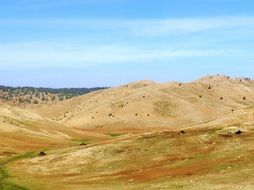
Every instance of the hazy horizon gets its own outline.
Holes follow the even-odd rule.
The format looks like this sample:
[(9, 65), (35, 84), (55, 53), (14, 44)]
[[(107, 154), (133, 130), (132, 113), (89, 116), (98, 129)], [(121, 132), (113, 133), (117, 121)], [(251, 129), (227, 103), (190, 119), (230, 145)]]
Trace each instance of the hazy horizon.
[(169, 0), (142, 0), (138, 1), (130, 0), (38, 0), (5, 0), (0, 2), (0, 85), (21, 86), (48, 87), (57, 88), (74, 87), (116, 86), (138, 80), (152, 80), (158, 82), (179, 81), (188, 82), (207, 75), (225, 74), (235, 77), (254, 77), (253, 70), (254, 14), (253, 10), (254, 2), (250, 0)]
[(17, 88), (19, 87), (24, 88), (28, 87), (37, 88), (49, 88), (56, 89), (73, 88), (94, 88), (99, 87), (106, 88), (117, 87), (122, 85), (129, 84), (136, 82), (149, 81), (154, 82), (159, 84), (160, 83), (180, 82), (186, 83), (190, 83), (203, 78), (205, 77), (214, 76), (228, 76), (234, 79), (246, 78), (250, 78), (252, 80), (254, 79), (247, 76), (232, 76), (221, 74), (215, 74), (213, 75), (206, 75), (190, 80), (178, 80), (162, 81), (158, 81), (147, 79), (141, 79), (132, 81), (128, 81), (124, 83), (120, 83), (115, 85), (109, 86), (102, 85), (92, 86), (63, 86), (57, 87), (59, 86), (40, 86), (22, 85), (9, 85), (1, 83), (1, 80), (0, 82), (0, 86), (12, 87)]

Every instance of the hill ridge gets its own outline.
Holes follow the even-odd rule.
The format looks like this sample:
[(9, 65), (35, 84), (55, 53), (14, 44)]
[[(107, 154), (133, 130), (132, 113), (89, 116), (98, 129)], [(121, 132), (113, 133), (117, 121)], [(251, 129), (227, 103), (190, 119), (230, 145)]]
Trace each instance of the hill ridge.
[(145, 82), (141, 81), (129, 83), (121, 86), (94, 92), (52, 105), (54, 109), (44, 106), (38, 106), (34, 108), (38, 113), (62, 123), (72, 126), (94, 127), (109, 126), (126, 126), (139, 127), (143, 126), (156, 127), (173, 127), (179, 125), (183, 125), (187, 123), (197, 123), (212, 119), (221, 114), (226, 113), (236, 109), (246, 108), (253, 105), (254, 101), (252, 94), (254, 91), (254, 82), (249, 80), (242, 81), (225, 77), (216, 76), (201, 79), (190, 83), (175, 82), (165, 83)]

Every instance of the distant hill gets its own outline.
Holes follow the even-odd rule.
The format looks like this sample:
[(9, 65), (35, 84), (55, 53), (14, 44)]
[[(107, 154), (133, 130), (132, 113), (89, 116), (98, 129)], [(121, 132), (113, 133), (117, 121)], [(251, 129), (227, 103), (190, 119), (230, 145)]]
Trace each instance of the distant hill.
[(19, 105), (40, 104), (46, 104), (56, 102), (58, 102), (66, 100), (98, 90), (105, 89), (106, 87), (84, 88), (57, 88), (59, 89), (51, 88), (46, 88), (24, 87), (16, 87), (6, 86), (0, 85), (0, 101), (10, 103), (15, 105)]
[(150, 81), (140, 81), (124, 85), (117, 87), (91, 93), (51, 105), (41, 105), (36, 107), (37, 113), (65, 124), (69, 126), (87, 127), (89, 126), (98, 128), (111, 126), (115, 128), (131, 127), (135, 128), (154, 127), (171, 127), (187, 126), (193, 124), (205, 122), (209, 121), (226, 114), (234, 114), (236, 110), (252, 107), (254, 104), (254, 81), (247, 78), (236, 79), (225, 76), (209, 76), (190, 83), (183, 83), (177, 82), (160, 84)]

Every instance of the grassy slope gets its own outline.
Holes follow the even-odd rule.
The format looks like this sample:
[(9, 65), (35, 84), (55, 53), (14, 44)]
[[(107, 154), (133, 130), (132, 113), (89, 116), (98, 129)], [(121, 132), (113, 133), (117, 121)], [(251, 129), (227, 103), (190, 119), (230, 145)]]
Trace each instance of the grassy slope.
[[(44, 116), (49, 117), (66, 125), (75, 127), (119, 129), (130, 128), (136, 129), (169, 127), (171, 128), (181, 126), (186, 126), (207, 121), (212, 120), (226, 113), (231, 112), (232, 109), (236, 110), (251, 107), (254, 103), (254, 81), (241, 81), (234, 79), (228, 79), (224, 77), (213, 77), (204, 79), (191, 83), (187, 83), (179, 85), (179, 83), (172, 83), (158, 84), (146, 81), (144, 82), (133, 83), (119, 87), (95, 92), (53, 105), (49, 106), (40, 106), (35, 110)], [(211, 89), (207, 88), (211, 85)]]
[[(240, 82), (236, 80), (230, 80), (223, 78), (214, 78), (210, 79), (204, 79), (193, 84), (184, 84), (180, 87), (178, 83), (159, 85), (146, 82), (133, 84), (123, 87), (94, 93), (58, 104), (48, 108), (44, 107), (36, 111), (54, 119), (57, 115), (59, 123), (53, 121), (42, 124), (35, 123), (23, 126), (27, 129), (43, 132), (30, 135), (26, 144), (19, 146), (15, 143), (10, 143), (11, 137), (3, 140), (4, 145), (20, 147), (16, 154), (23, 148), (28, 147), (25, 151), (31, 151), (29, 144), (41, 143), (40, 147), (31, 148), (38, 151), (46, 147), (47, 156), (30, 158), (18, 157), (5, 165), (4, 171), (8, 173), (8, 178), (4, 178), (4, 183), (17, 184), (23, 188), (35, 190), (52, 189), (56, 190), (73, 189), (94, 189), (98, 190), (117, 189), (194, 189), (254, 189), (253, 179), (254, 165), (254, 151), (253, 147), (254, 131), (253, 86), (251, 81)], [(176, 118), (172, 119), (171, 110), (166, 108), (173, 102), (164, 104), (158, 103), (160, 109), (159, 113), (166, 113), (167, 117), (152, 114), (148, 120), (145, 113), (154, 111), (154, 102), (166, 98), (174, 99), (173, 105), (177, 105)], [(227, 134), (230, 126), (245, 131), (242, 135)], [(150, 127), (161, 122), (172, 128)], [(129, 102), (126, 110), (122, 110), (120, 103), (124, 100)], [(107, 114), (112, 112), (116, 115), (114, 119), (109, 119)], [(188, 132), (184, 135), (179, 135), (179, 131), (184, 128)], [(144, 93), (151, 94), (151, 99), (142, 98)], [(98, 111), (95, 121), (90, 117)], [(8, 132), (8, 135), (15, 137), (17, 133)], [(82, 142), (87, 142), (87, 146), (78, 146)], [(208, 84), (212, 84), (212, 90), (207, 89)], [(138, 109), (141, 110), (136, 118), (135, 114)], [(50, 138), (54, 143), (46, 144)], [(95, 127), (83, 128), (89, 124)], [(0, 133), (1, 137), (6, 137), (6, 134)], [(247, 96), (247, 100), (242, 100), (243, 96)], [(106, 123), (108, 127), (99, 126)], [(20, 138), (20, 142), (24, 142), (24, 138)], [(198, 97), (202, 92), (202, 99)], [(71, 127), (62, 126), (63, 123)], [(45, 134), (50, 134), (46, 139)], [(62, 133), (70, 137), (62, 136)], [(220, 100), (221, 95), (224, 99)]]
[(253, 189), (254, 155), (254, 149), (251, 145), (254, 139), (254, 134), (252, 130), (245, 134), (240, 136), (234, 135), (230, 137), (216, 134), (214, 130), (187, 130), (185, 135), (180, 135), (174, 131), (157, 132), (117, 138), (114, 140), (85, 147), (75, 147), (48, 151), (48, 156), (37, 158), (27, 159), (12, 163), (8, 166), (14, 174), (10, 181), (21, 185), (30, 189), (98, 189), (210, 189), (235, 189), (239, 187), (246, 189)]
[(17, 160), (35, 156), (41, 151), (44, 150), (54, 149), (76, 145), (79, 145), (81, 141), (85, 138), (89, 143), (107, 139), (111, 137), (110, 136), (93, 132), (87, 131), (83, 129), (73, 128), (69, 128), (65, 126), (54, 121), (49, 120), (42, 117), (29, 111), (18, 108), (8, 105), (0, 104), (0, 171), (0, 190), (19, 190), (24, 188), (9, 181), (11, 177), (11, 173), (6, 167), (6, 165)]
[[(232, 113), (212, 121), (198, 125), (185, 128), (186, 134), (179, 136), (179, 130), (150, 132), (115, 136), (110, 140), (90, 144), (85, 147), (76, 146), (48, 151), (46, 157), (38, 157), (22, 160), (8, 164), (8, 168), (13, 172), (13, 176), (9, 181), (18, 184), (30, 189), (40, 190), (45, 189), (104, 189), (132, 189), (184, 189), (188, 190), (205, 189), (243, 189), (250, 190), (254, 188), (253, 178), (254, 166), (254, 150), (253, 146), (254, 134), (254, 125), (252, 118), (254, 114), (254, 109), (244, 109), (233, 115)], [(239, 125), (235, 127), (245, 132), (242, 135), (228, 134), (227, 128), (236, 123)], [(23, 180), (25, 175), (26, 181)]]

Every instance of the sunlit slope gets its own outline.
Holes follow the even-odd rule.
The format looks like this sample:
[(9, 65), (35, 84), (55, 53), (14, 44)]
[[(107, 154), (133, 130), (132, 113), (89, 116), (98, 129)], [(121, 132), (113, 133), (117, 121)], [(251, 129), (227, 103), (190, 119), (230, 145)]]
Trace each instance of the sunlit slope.
[(186, 126), (197, 123), (205, 122), (221, 116), (221, 115), (252, 106), (254, 102), (254, 82), (242, 79), (235, 79), (219, 76), (217, 77), (206, 77), (191, 83), (171, 83), (159, 84), (148, 81), (142, 81), (125, 85), (115, 88), (99, 91), (50, 106), (43, 106), (37, 107), (36, 111), (42, 115), (53, 119), (68, 126), (91, 127), (95, 127), (99, 128), (106, 127), (122, 127), (135, 128), (154, 127), (152, 128)]
[[(252, 190), (254, 187), (253, 179), (254, 167), (254, 150), (253, 146), (254, 136), (254, 125), (253, 121), (254, 109), (245, 109), (237, 111), (235, 114), (229, 114), (212, 121), (184, 129), (185, 134), (180, 134), (180, 130), (168, 130), (132, 135), (125, 135), (119, 136), (114, 139), (81, 147), (77, 146), (55, 150), (47, 151), (47, 156), (26, 159), (11, 163), (7, 167), (13, 172), (13, 176), (10, 181), (29, 189), (39, 190), (46, 189), (62, 190), (66, 189), (79, 189), (112, 190), (116, 189), (133, 190), (147, 189), (151, 190), (164, 189), (182, 189), (186, 190), (207, 189), (223, 189), (228, 190), (237, 189)], [(243, 132), (240, 136), (234, 133), (239, 129)]]
[[(18, 185), (24, 189), (42, 190), (46, 189), (61, 190), (68, 189), (93, 190), (107, 190), (174, 189), (192, 190), (201, 189), (223, 189), (227, 190), (238, 189), (250, 190), (254, 189), (254, 150), (253, 146), (254, 138), (254, 99), (253, 95), (254, 87), (253, 81), (241, 79), (232, 79), (220, 76), (218, 77), (206, 77), (191, 83), (173, 83), (159, 84), (149, 81), (143, 81), (129, 84), (119, 87), (95, 92), (50, 106), (38, 106), (34, 110), (28, 111), (2, 105), (0, 114), (3, 119), (1, 123), (1, 138), (12, 137), (1, 142), (1, 146), (11, 150), (5, 151), (4, 154), (18, 153), (21, 148), (36, 153), (25, 157), (20, 157), (4, 164), (4, 171), (8, 171), (8, 178), (1, 180), (6, 184)], [(38, 151), (44, 149), (45, 156), (39, 156)], [(81, 147), (81, 142), (85, 142)]]
[(87, 137), (95, 138), (99, 138), (100, 134), (95, 134), (78, 129), (69, 129), (65, 126), (54, 121), (49, 120), (29, 111), (22, 109), (13, 107), (9, 105), (1, 104), (0, 105), (0, 159), (2, 158), (14, 156), (18, 154), (30, 151), (37, 151), (51, 147), (64, 146), (62, 145), (67, 144), (73, 139), (79, 139)]

